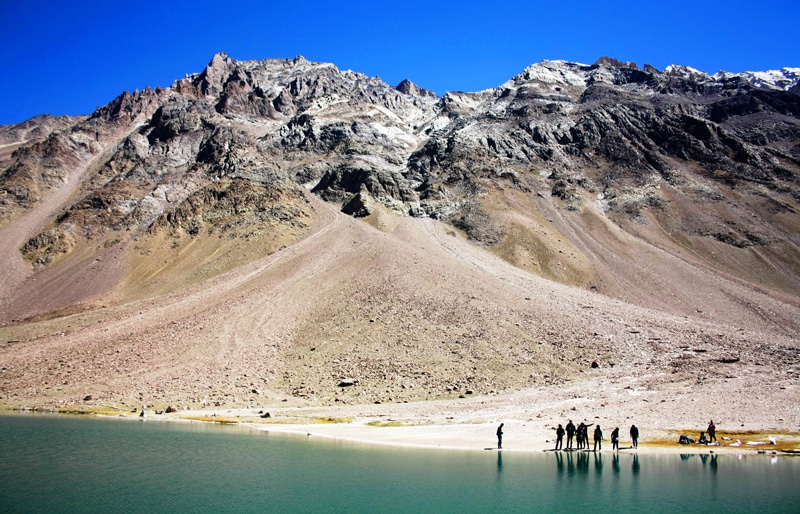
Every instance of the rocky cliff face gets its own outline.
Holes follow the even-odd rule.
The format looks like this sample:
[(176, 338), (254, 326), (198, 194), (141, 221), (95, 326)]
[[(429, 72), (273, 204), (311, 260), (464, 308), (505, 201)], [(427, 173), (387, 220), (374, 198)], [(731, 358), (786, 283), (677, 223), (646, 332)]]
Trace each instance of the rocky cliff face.
[[(547, 277), (625, 297), (627, 288), (603, 262), (620, 248), (597, 237), (598, 224), (609, 222), (624, 233), (672, 253), (685, 252), (709, 262), (711, 267), (796, 298), (800, 292), (800, 101), (797, 68), (765, 73), (707, 75), (687, 67), (670, 67), (664, 72), (604, 58), (592, 65), (555, 61), (536, 63), (496, 89), (473, 93), (447, 93), (442, 98), (406, 80), (394, 88), (379, 79), (298, 58), (240, 62), (219, 53), (202, 72), (178, 81), (168, 88), (125, 93), (87, 118), (35, 120), (0, 130), (0, 140), (15, 152), (0, 154), (0, 223), (3, 231), (15, 234), (16, 248), (35, 271), (76, 261), (90, 249), (98, 255), (119, 250), (150, 271), (135, 279), (114, 279), (130, 286), (164, 279), (162, 245), (170, 246), (176, 255), (198, 242), (216, 250), (246, 240), (260, 249), (249, 256), (272, 252), (303, 234), (316, 215), (307, 190), (357, 216), (370, 216), (378, 207), (397, 216), (428, 217), (446, 221), (521, 267)], [(215, 256), (209, 273), (197, 271), (210, 261), (173, 271), (183, 283), (228, 269), (239, 258)], [(14, 305), (20, 281), (3, 289), (7, 317), (25, 316), (26, 310)], [(49, 306), (53, 310), (68, 307), (76, 298)], [(99, 293), (89, 288), (78, 299)]]

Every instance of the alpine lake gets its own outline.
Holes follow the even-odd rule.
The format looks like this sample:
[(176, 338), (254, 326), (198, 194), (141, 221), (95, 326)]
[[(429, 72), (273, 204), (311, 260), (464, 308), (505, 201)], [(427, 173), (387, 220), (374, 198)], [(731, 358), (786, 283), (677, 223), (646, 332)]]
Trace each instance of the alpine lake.
[(512, 512), (676, 512), (777, 513), (800, 512), (800, 457), (772, 455), (658, 454), (568, 452), (460, 451), (393, 447), (332, 441), (282, 434), (274, 434), (246, 427), (204, 423), (119, 420), (84, 416), (32, 415), (0, 415), (0, 512), (289, 512), (293, 513)]

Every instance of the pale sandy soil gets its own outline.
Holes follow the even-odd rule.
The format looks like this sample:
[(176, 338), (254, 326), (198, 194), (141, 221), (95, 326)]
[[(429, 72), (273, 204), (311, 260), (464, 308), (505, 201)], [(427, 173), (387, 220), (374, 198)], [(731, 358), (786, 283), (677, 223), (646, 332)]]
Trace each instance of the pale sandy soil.
[[(357, 444), (473, 451), (497, 449), (495, 432), (500, 422), (504, 423), (503, 450), (515, 452), (553, 451), (555, 439), (554, 427), (560, 422), (565, 425), (570, 418), (575, 423), (600, 424), (603, 430), (602, 452), (612, 452), (610, 435), (615, 426), (620, 426), (620, 446), (622, 452), (657, 453), (787, 454), (800, 451), (800, 433), (764, 430), (762, 423), (728, 423), (718, 428), (719, 445), (681, 445), (676, 442), (681, 433), (696, 439), (707, 421), (698, 418), (693, 426), (662, 415), (664, 411), (638, 405), (659, 401), (657, 392), (614, 392), (607, 389), (604, 398), (615, 397), (613, 402), (592, 398), (545, 399), (552, 391), (528, 390), (510, 395), (401, 404), (330, 407), (281, 407), (258, 409), (221, 409), (158, 414), (148, 409), (147, 421), (186, 421), (240, 424), (275, 434)], [(632, 448), (629, 427), (635, 423), (640, 428), (639, 449)], [(732, 411), (715, 408), (707, 400), (698, 405), (714, 412), (729, 415)], [(136, 420), (139, 412), (129, 412), (119, 416)], [(698, 403), (680, 397), (677, 402)], [(593, 425), (590, 429), (590, 442), (593, 446)], [(770, 436), (778, 442), (770, 445)], [(574, 387), (564, 392), (577, 392)], [(262, 418), (268, 412), (271, 418)]]
[[(692, 280), (706, 307), (694, 316), (686, 313), (683, 297), (642, 290), (646, 298), (638, 305), (549, 281), (513, 266), (434, 221), (404, 218), (385, 231), (342, 215), (326, 204), (316, 203), (320, 221), (303, 240), (248, 265), (168, 295), (131, 302), (106, 298), (101, 306), (57, 319), (0, 325), (0, 407), (11, 408), (130, 412), (145, 405), (152, 419), (193, 418), (257, 423), (262, 429), (355, 441), (483, 450), (494, 446), (496, 424), (505, 423), (505, 448), (511, 451), (549, 449), (557, 423), (585, 421), (603, 426), (607, 452), (611, 430), (618, 425), (624, 447), (629, 445), (628, 430), (632, 423), (641, 428), (642, 451), (668, 447), (675, 451), (689, 450), (674, 443), (681, 432), (694, 437), (714, 418), (721, 436), (763, 441), (777, 435), (783, 449), (796, 448), (800, 429), (798, 323), (800, 312), (798, 305), (693, 265), (689, 260), (675, 260), (675, 278), (662, 274), (661, 284)], [(713, 451), (755, 451), (762, 448), (714, 447)], [(178, 414), (154, 415), (168, 406), (177, 407)], [(658, 308), (646, 308), (647, 298), (659, 298)], [(20, 234), (13, 223), (3, 230)], [(270, 412), (270, 419), (259, 419), (259, 412)], [(353, 386), (339, 386), (347, 378)]]

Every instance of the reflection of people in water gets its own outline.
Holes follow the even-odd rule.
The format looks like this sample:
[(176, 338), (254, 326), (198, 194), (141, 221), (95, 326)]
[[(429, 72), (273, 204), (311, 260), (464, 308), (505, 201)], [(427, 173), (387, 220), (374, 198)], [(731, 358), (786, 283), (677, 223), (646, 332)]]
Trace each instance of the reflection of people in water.
[(502, 473), (503, 469), (502, 456), (502, 452), (497, 452), (498, 458), (497, 463), (498, 471), (498, 475), (500, 475)]
[(599, 453), (595, 453), (594, 456), (595, 470), (597, 474), (602, 474), (603, 468), (603, 457)]
[(613, 454), (612, 459), (612, 468), (615, 473), (619, 473), (620, 471), (619, 454), (618, 452)]
[(704, 467), (705, 467), (707, 463), (710, 465), (710, 468), (713, 473), (717, 473), (717, 456), (713, 454), (710, 455), (706, 454), (700, 454), (700, 458)]
[(577, 457), (577, 462), (578, 470), (584, 473), (584, 474), (588, 474), (589, 470), (589, 457), (588, 453), (580, 452)]
[(560, 453), (556, 453), (556, 459), (557, 467), (559, 474), (559, 475), (563, 475), (564, 471), (565, 471), (564, 466), (563, 458), (563, 454), (559, 452)]
[(632, 473), (637, 476), (640, 470), (640, 466), (639, 461), (638, 454), (634, 454), (633, 456), (632, 467)]

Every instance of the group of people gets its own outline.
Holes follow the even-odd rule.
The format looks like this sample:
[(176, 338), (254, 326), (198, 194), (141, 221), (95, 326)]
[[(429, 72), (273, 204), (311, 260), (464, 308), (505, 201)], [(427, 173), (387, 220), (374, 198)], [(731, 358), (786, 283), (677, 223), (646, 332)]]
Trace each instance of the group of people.
[[(588, 432), (588, 428), (595, 425), (582, 422), (576, 427), (570, 419), (565, 428), (560, 423), (556, 429), (556, 441), (555, 450), (560, 450), (564, 449), (569, 450), (588, 450), (590, 446)], [(593, 431), (594, 446), (593, 450), (597, 451), (602, 449), (603, 434), (599, 423)], [(630, 434), (633, 448), (638, 448), (639, 429), (633, 424), (630, 429)], [(611, 433), (612, 450), (619, 450), (619, 429), (617, 426)], [(497, 441), (497, 448), (502, 449), (503, 432), (504, 423), (500, 423), (496, 431)], [(563, 440), (565, 434), (567, 437), (567, 446), (563, 449)], [(573, 441), (577, 443), (577, 447), (573, 449)], [(710, 426), (708, 431), (712, 431), (712, 426)]]
[[(699, 444), (711, 444), (718, 443), (716, 436), (716, 427), (712, 419), (709, 424), (705, 433), (701, 432), (699, 440)], [(706, 437), (706, 433), (709, 434)]]
[[(556, 429), (556, 439), (555, 450), (560, 450), (564, 449), (569, 450), (578, 449), (589, 450), (589, 443), (588, 428), (594, 425), (582, 422), (576, 427), (570, 419), (564, 428), (560, 423)], [(597, 451), (602, 449), (603, 433), (599, 423), (593, 431), (594, 446), (592, 450)], [(611, 433), (612, 450), (619, 450), (619, 429), (617, 426)], [(638, 448), (639, 429), (634, 425), (632, 425), (630, 431), (633, 448)], [(566, 448), (563, 448), (563, 439), (565, 434), (567, 437), (567, 443)], [(577, 447), (573, 449), (573, 441), (575, 439)]]

